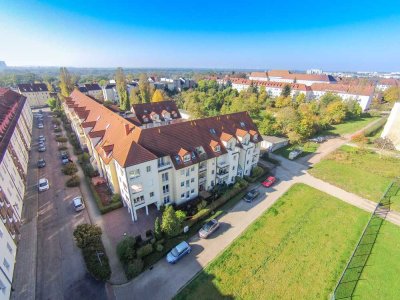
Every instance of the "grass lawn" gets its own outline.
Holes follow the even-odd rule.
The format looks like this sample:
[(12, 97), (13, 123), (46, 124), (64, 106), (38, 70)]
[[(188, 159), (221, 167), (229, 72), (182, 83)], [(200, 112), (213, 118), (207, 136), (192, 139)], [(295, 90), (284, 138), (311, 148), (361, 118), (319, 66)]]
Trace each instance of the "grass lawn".
[(384, 221), (371, 255), (356, 287), (353, 299), (400, 299), (400, 280), (398, 280), (398, 274), (400, 274), (400, 253), (399, 249), (400, 233), (400, 227)]
[(303, 157), (309, 154), (316, 152), (317, 148), (318, 150), (319, 144), (317, 143), (312, 142), (308, 142), (303, 145), (289, 145), (274, 151), (274, 154), (277, 154), (282, 156), (286, 158), (288, 158), (290, 152), (295, 149), (302, 149), (303, 151), (297, 158)]
[(342, 135), (350, 133), (353, 133), (361, 129), (366, 126), (373, 121), (374, 121), (380, 118), (381, 117), (363, 117), (356, 119), (347, 121), (344, 123), (336, 125), (333, 125), (331, 129), (324, 130), (324, 131), (319, 134), (320, 135)]
[(316, 177), (342, 188), (347, 191), (357, 194), (373, 201), (378, 202), (393, 178), (400, 175), (400, 159), (383, 156), (380, 158), (378, 154), (368, 151), (362, 151), (357, 148), (348, 146), (343, 146), (331, 154), (324, 160), (315, 165), (309, 172)]
[(184, 289), (177, 295), (175, 299), (219, 299), (223, 298), (254, 299), (266, 298), (271, 299), (326, 299), (332, 291), (350, 256), (368, 219), (368, 214), (333, 197), (303, 184), (296, 184), (286, 193), (265, 213), (257, 220), (219, 256), (212, 262)]

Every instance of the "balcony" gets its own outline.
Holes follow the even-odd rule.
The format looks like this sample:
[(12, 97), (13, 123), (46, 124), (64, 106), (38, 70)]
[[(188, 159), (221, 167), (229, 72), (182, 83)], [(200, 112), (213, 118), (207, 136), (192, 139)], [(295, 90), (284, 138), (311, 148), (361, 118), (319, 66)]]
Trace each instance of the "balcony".
[(160, 163), (159, 161), (158, 165), (158, 169), (161, 170), (163, 170), (168, 168), (171, 167), (171, 162), (166, 162)]
[(227, 162), (225, 161), (218, 161), (217, 164), (217, 168), (225, 168), (229, 166)]
[(142, 184), (132, 184), (131, 186), (131, 190), (133, 194), (139, 193), (143, 191), (143, 187)]
[(216, 172), (218, 173), (216, 174), (217, 178), (221, 179), (227, 177), (229, 174), (228, 170), (221, 170)]
[(199, 177), (199, 181), (198, 179), (199, 184), (204, 183), (206, 181), (206, 177), (205, 176), (203, 177)]
[(200, 165), (199, 168), (199, 173), (204, 172), (208, 169), (207, 168), (206, 165)]

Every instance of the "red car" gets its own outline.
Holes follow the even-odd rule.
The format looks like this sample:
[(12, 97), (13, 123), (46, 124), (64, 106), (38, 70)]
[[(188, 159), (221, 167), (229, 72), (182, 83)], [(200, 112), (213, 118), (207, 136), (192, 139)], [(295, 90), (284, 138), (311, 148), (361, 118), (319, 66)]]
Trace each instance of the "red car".
[(262, 182), (262, 185), (265, 187), (270, 187), (276, 182), (276, 178), (274, 176), (270, 176), (266, 178), (266, 180)]

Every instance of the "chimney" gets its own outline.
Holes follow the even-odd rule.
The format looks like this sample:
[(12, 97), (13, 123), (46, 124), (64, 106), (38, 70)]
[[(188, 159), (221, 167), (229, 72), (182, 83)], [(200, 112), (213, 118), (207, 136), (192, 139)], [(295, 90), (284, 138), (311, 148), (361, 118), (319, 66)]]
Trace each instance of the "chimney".
[(124, 125), (125, 129), (125, 134), (128, 135), (130, 131), (129, 126), (129, 124), (126, 124)]

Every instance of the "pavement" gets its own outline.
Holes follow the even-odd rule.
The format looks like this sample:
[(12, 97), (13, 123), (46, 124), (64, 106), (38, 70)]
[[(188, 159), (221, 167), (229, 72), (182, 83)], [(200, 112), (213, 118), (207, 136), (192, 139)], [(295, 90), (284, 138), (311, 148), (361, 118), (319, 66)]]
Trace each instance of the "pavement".
[[(331, 139), (321, 145), (317, 152), (296, 162), (272, 154), (272, 158), (280, 161), (280, 165), (275, 168), (275, 175), (279, 180), (274, 186), (268, 189), (262, 186), (257, 187), (261, 194), (253, 203), (240, 202), (228, 213), (222, 216), (219, 220), (221, 225), (217, 232), (207, 239), (200, 239), (195, 235), (188, 241), (192, 247), (192, 252), (175, 265), (170, 265), (163, 259), (156, 263), (152, 268), (145, 271), (129, 283), (113, 286), (114, 295), (116, 299), (132, 299), (132, 294), (138, 299), (170, 299), (210, 262), (227, 247), (252, 223), (279, 199), (293, 184), (304, 183), (369, 212), (373, 212), (377, 204), (311, 176), (307, 171), (309, 167), (350, 140), (351, 135)], [(400, 226), (400, 214), (396, 212), (389, 212), (386, 220)]]
[[(73, 237), (73, 231), (78, 224), (91, 222), (87, 210), (76, 213), (72, 205), (72, 197), (82, 194), (79, 188), (68, 188), (64, 186), (68, 177), (61, 173), (61, 164), (58, 154), (58, 147), (48, 111), (44, 111), (44, 129), (37, 129), (35, 119), (34, 124), (27, 182), (28, 187), (25, 197), (22, 217), (23, 223), (21, 230), (21, 240), (18, 246), (17, 257), (14, 275), (12, 299), (106, 299), (106, 294), (104, 283), (97, 282), (87, 272), (80, 249), (76, 247)], [(50, 189), (42, 193), (37, 193), (37, 180), (43, 177), (49, 179)], [(37, 153), (37, 137), (41, 134), (45, 135), (47, 151), (43, 153)], [(35, 164), (40, 156), (46, 160), (46, 167), (38, 170)]]

